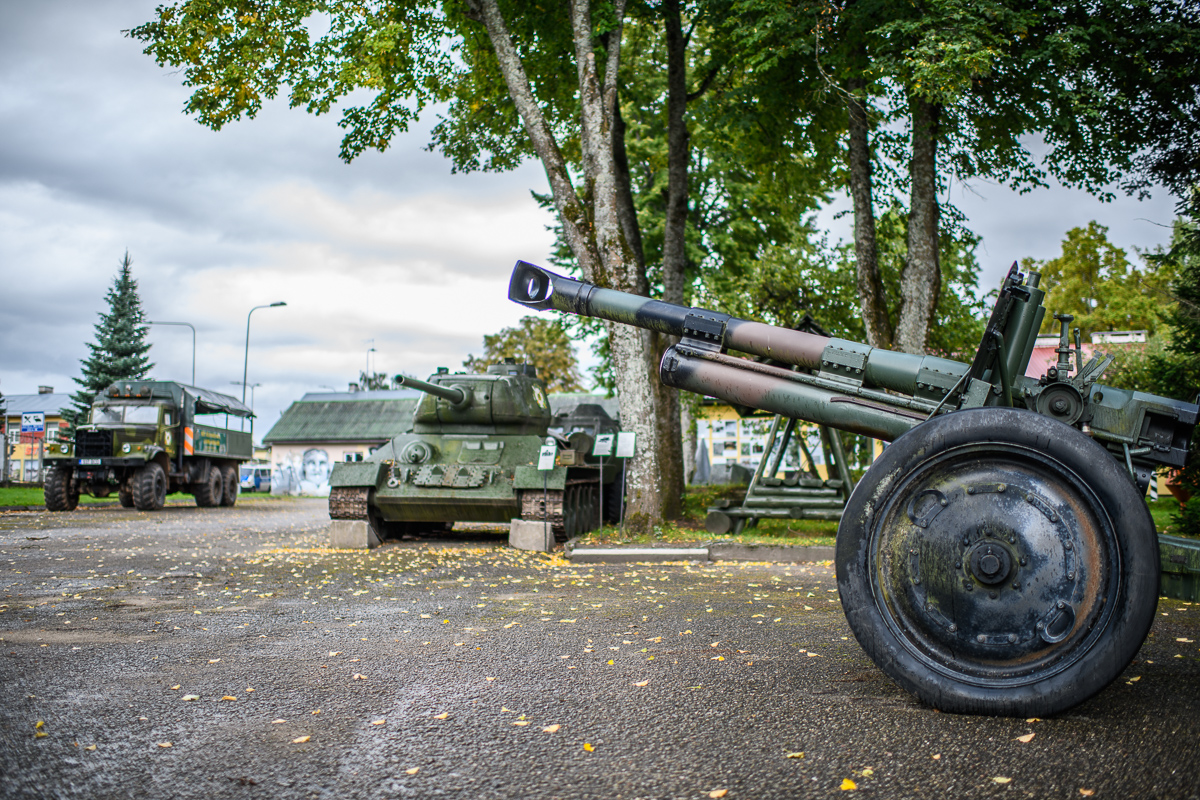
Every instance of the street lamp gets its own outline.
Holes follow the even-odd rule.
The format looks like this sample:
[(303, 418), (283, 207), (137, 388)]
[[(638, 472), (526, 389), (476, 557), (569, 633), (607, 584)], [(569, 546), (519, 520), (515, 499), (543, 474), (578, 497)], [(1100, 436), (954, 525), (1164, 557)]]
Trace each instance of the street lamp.
[(376, 352), (376, 348), (370, 347), (366, 352), (366, 374), (369, 382), (372, 376), (370, 362), (371, 357), (370, 354)]
[(192, 370), (191, 385), (195, 385), (196, 342), (196, 332), (195, 327), (191, 323), (183, 322), (151, 321), (147, 321), (146, 324), (151, 325), (167, 325), (186, 326), (190, 328), (192, 332), (193, 341), (192, 360)]
[(244, 368), (242, 386), (242, 402), (245, 403), (246, 385), (248, 370), (248, 347), (249, 341), (250, 319), (253, 312), (262, 308), (279, 307), (286, 306), (286, 302), (280, 301), (268, 305), (264, 305), (253, 307), (247, 315), (247, 322), (245, 346), (244, 361)]
[(286, 302), (280, 301), (274, 303), (254, 307), (248, 312), (246, 334), (244, 357), (244, 366), (243, 379), (241, 383), (242, 387), (242, 403), (245, 404), (246, 394), (246, 386), (248, 371), (248, 348), (249, 342), (250, 320), (251, 316), (255, 310), (262, 308), (279, 307), (286, 306)]
[[(250, 408), (253, 412), (254, 404), (254, 388), (263, 385), (260, 383), (249, 383), (250, 395)], [(236, 381), (229, 382), (233, 385), (243, 385), (244, 388), (246, 386), (240, 382)]]

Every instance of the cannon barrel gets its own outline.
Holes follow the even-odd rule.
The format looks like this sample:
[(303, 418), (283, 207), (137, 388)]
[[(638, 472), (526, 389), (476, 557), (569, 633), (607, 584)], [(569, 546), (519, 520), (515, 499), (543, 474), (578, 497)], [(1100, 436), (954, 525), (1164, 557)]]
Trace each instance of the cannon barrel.
[(910, 395), (920, 394), (927, 384), (947, 393), (970, 369), (966, 364), (933, 356), (924, 356), (873, 348), (856, 342), (822, 336), (737, 318), (725, 313), (676, 305), (602, 287), (562, 276), (523, 261), (517, 261), (509, 285), (509, 300), (537, 310), (554, 310), (603, 319), (691, 339), (711, 342), (718, 346), (801, 367), (844, 375), (866, 386)]
[(460, 387), (454, 386), (445, 386), (403, 375), (397, 375), (395, 379), (398, 384), (404, 386), (418, 390), (444, 400), (457, 407), (464, 407), (470, 403), (471, 393)]

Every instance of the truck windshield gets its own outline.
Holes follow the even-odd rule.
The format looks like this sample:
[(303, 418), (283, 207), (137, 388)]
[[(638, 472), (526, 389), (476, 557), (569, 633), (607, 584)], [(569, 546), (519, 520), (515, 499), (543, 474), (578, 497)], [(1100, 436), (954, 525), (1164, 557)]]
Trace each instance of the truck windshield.
[(131, 406), (115, 405), (113, 406), (97, 406), (92, 409), (91, 422), (100, 424), (111, 423), (158, 424), (160, 406), (155, 405), (147, 406)]

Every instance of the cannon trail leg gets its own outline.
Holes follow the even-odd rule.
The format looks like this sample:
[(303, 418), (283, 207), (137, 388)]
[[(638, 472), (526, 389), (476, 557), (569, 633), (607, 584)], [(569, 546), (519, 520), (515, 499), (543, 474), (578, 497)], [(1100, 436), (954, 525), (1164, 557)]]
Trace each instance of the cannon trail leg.
[(837, 535), (836, 566), (842, 602), (857, 640), (883, 671), (923, 701), (948, 712), (1027, 716), (1053, 714), (1088, 699), (1117, 677), (1138, 651), (1152, 624), (1157, 603), (1159, 566), (1154, 524), (1132, 480), (1098, 444), (1072, 428), (1035, 413), (1012, 409), (979, 409), (939, 416), (897, 439), (859, 482), (849, 501)]

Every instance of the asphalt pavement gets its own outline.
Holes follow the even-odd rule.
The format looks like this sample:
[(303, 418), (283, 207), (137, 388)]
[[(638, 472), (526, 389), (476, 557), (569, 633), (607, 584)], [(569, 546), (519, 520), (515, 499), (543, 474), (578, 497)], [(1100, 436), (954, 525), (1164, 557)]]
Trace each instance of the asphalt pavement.
[(1200, 606), (1163, 599), (1152, 634), (1125, 675), (1095, 698), (1055, 718), (1032, 720), (948, 715), (921, 705), (887, 679), (860, 650), (844, 621), (830, 564), (733, 563), (571, 564), (561, 556), (510, 550), (501, 536), (470, 532), (447, 540), (388, 543), (372, 552), (327, 549), (323, 500), (245, 500), (232, 510), (173, 506), (156, 513), (108, 508), (62, 513), (0, 513), (0, 798), (798, 798), (866, 795), (884, 798), (1200, 798)]

